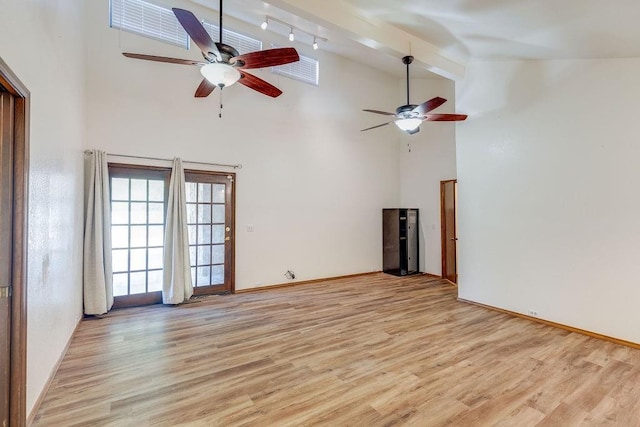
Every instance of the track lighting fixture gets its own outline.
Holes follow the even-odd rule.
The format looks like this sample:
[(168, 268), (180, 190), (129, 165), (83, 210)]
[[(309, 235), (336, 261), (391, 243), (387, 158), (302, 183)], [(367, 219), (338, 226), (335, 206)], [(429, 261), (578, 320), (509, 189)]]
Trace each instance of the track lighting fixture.
[(294, 30), (298, 33), (302, 33), (307, 35), (311, 38), (313, 38), (312, 46), (314, 50), (319, 49), (318, 41), (328, 42), (327, 39), (301, 29), (286, 22), (270, 16), (266, 16), (265, 19), (260, 26), (265, 31), (272, 22), (276, 22), (290, 29), (288, 36), (288, 40), (291, 42), (295, 41), (296, 37)]

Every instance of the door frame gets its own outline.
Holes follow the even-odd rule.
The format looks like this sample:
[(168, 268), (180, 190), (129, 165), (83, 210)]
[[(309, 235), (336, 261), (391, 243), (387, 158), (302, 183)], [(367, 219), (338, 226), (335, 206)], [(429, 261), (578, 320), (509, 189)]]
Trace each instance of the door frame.
[(441, 230), (441, 260), (442, 266), (441, 277), (446, 278), (447, 265), (446, 246), (446, 235), (447, 233), (445, 215), (445, 185), (448, 183), (454, 183), (454, 222), (453, 226), (454, 230), (454, 235), (456, 240), (455, 245), (455, 280), (452, 282), (457, 284), (458, 271), (457, 273), (457, 196), (457, 179), (452, 179), (450, 180), (446, 180), (440, 181), (440, 201), (441, 206), (440, 210)]
[(14, 131), (13, 150), (14, 156), (13, 175), (13, 226), (11, 312), (11, 322), (10, 367), (9, 426), (26, 426), (26, 378), (27, 342), (27, 240), (29, 137), (30, 93), (26, 87), (0, 57), (0, 86), (14, 97)]

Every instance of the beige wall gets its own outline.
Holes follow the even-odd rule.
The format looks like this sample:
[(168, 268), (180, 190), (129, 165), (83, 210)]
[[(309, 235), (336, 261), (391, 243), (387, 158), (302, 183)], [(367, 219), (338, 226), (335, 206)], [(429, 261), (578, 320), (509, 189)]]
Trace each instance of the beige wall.
[(627, 340), (640, 342), (640, 314), (638, 310), (640, 269), (640, 206), (639, 134), (640, 88), (636, 82), (640, 71), (640, 59), (618, 60), (515, 61), (473, 62), (469, 65), (466, 78), (457, 89), (458, 107), (471, 115), (469, 121), (457, 130), (457, 151), (460, 211), (459, 223), (460, 297), (526, 314), (533, 309), (541, 318)]
[(85, 142), (85, 99), (83, 25), (83, 2), (79, 0), (37, 1), (13, 1), (3, 1), (0, 16), (0, 56), (12, 69), (31, 92), (30, 161), (28, 257), (28, 314), (27, 409), (30, 411), (66, 345), (82, 313), (81, 265), (83, 188), (82, 183), (82, 152)]

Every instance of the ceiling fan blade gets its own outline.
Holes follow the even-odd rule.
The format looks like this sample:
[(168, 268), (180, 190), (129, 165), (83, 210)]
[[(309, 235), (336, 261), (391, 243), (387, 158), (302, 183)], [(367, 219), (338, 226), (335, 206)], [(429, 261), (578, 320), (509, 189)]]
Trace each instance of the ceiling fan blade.
[(277, 97), (282, 94), (281, 90), (267, 82), (253, 75), (246, 72), (241, 72), (241, 78), (237, 81), (241, 84), (268, 96), (273, 97)]
[(201, 50), (206, 57), (213, 55), (220, 61), (222, 58), (215, 42), (211, 38), (203, 26), (194, 14), (187, 10), (176, 8), (171, 8), (180, 23), (194, 42)]
[(389, 123), (393, 123), (393, 121), (391, 122), (389, 122), (378, 125), (364, 129), (363, 129), (360, 131), (365, 131), (377, 128), (388, 125)]
[(177, 64), (186, 65), (205, 65), (206, 62), (174, 58), (158, 56), (141, 54), (131, 53), (126, 52), (122, 54), (126, 57), (136, 59), (146, 60), (158, 62)]
[(204, 78), (198, 87), (196, 91), (194, 96), (197, 98), (203, 98), (208, 96), (213, 92), (216, 87), (216, 85), (215, 85), (205, 78)]
[(295, 48), (288, 47), (286, 48), (278, 48), (252, 52), (234, 57), (230, 62), (232, 65), (238, 63), (238, 69), (251, 69), (269, 67), (281, 65), (299, 61), (299, 56)]
[(430, 111), (431, 111), (445, 103), (447, 100), (443, 98), (439, 97), (435, 97), (419, 105), (411, 111), (417, 113), (420, 115), (424, 115)]
[(468, 116), (467, 115), (459, 114), (426, 114), (423, 120), (428, 121), (461, 121), (465, 120)]
[(397, 114), (393, 113), (376, 110), (368, 109), (363, 109), (363, 111), (368, 112), (384, 115), (390, 116), (394, 116)]

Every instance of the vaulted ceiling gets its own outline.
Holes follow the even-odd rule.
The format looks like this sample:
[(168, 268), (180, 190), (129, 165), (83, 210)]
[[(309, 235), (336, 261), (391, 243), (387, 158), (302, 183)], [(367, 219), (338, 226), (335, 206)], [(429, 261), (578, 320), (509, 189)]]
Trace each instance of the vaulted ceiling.
[[(397, 59), (411, 52), (423, 68), (443, 77), (456, 79), (464, 76), (464, 64), (471, 59), (575, 59), (640, 57), (640, 3), (636, 0), (618, 0), (611, 2), (588, 0), (337, 0), (327, 1), (291, 0), (225, 0), (225, 13), (258, 26), (266, 14), (277, 17), (308, 31), (329, 38), (329, 43), (324, 48), (396, 74), (403, 71)], [(218, 0), (194, 0), (199, 3), (217, 10)]]

